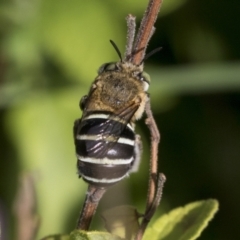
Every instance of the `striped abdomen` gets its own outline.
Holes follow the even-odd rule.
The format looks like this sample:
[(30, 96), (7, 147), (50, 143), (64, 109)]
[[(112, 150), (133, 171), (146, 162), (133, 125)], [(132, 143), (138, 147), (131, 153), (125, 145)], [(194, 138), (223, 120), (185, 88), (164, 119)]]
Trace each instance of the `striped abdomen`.
[(109, 118), (109, 114), (99, 112), (99, 113), (90, 114), (86, 116), (80, 121), (79, 126), (76, 126), (75, 140), (76, 152), (78, 160), (77, 164), (79, 175), (87, 182), (94, 185), (102, 186), (106, 186), (114, 184), (123, 179), (127, 175), (133, 164), (134, 160), (134, 155), (135, 135), (130, 124), (123, 124), (120, 119)]

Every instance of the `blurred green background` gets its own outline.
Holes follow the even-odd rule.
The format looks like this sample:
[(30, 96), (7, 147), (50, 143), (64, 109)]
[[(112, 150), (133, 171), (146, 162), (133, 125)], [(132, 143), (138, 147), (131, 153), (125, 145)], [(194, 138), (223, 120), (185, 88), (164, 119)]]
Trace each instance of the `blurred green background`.
[[(86, 94), (99, 66), (105, 62), (118, 61), (118, 56), (108, 41), (112, 38), (124, 53), (126, 30), (125, 16), (130, 13), (137, 16), (139, 22), (147, 4), (146, 0), (117, 1), (109, 0), (102, 1), (58, 0), (0, 0), (0, 175), (0, 207), (2, 223), (2, 239), (16, 239), (16, 222), (13, 212), (13, 204), (17, 189), (19, 178), (23, 172), (31, 172), (36, 179), (38, 215), (42, 218), (38, 238), (55, 233), (69, 233), (74, 227), (84, 198), (87, 185), (77, 178), (72, 129), (74, 120), (81, 116), (78, 104), (81, 97)], [(239, 221), (240, 183), (240, 33), (240, 5), (239, 0), (226, 1), (222, 0), (165, 0), (156, 24), (157, 30), (150, 43), (148, 51), (160, 46), (164, 48), (145, 62), (145, 70), (152, 76), (150, 90), (153, 112), (161, 133), (161, 141), (159, 153), (159, 171), (164, 172), (167, 178), (161, 205), (156, 215), (187, 203), (201, 199), (216, 198), (220, 203), (220, 210), (199, 239), (209, 240), (237, 239), (240, 235)], [(109, 190), (101, 203), (93, 225), (94, 230), (103, 228), (99, 212), (112, 206), (124, 204), (131, 204), (143, 211), (146, 198), (149, 154), (149, 133), (142, 119), (137, 125), (137, 132), (141, 134), (144, 144), (144, 152), (139, 172)]]

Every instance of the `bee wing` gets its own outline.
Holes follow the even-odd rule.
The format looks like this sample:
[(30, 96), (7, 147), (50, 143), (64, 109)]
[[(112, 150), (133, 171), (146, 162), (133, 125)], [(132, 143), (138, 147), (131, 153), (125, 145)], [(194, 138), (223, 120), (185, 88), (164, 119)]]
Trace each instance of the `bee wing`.
[(97, 139), (96, 138), (97, 142), (92, 142), (92, 144), (89, 144), (88, 147), (87, 151), (93, 153), (95, 157), (99, 158), (103, 158), (108, 155), (109, 150), (113, 149), (115, 147), (114, 146), (125, 129), (127, 125), (139, 107), (139, 103), (137, 104), (135, 103), (130, 105), (126, 108), (122, 109), (118, 112), (109, 116), (108, 119), (98, 126), (100, 134), (99, 135)]
[(122, 132), (130, 121), (133, 116), (137, 110), (139, 106), (139, 104), (132, 104), (126, 108), (122, 109), (116, 113), (115, 114), (111, 114), (108, 119), (104, 124), (102, 137), (105, 138), (109, 137), (110, 135), (116, 137), (116, 141), (117, 141)]

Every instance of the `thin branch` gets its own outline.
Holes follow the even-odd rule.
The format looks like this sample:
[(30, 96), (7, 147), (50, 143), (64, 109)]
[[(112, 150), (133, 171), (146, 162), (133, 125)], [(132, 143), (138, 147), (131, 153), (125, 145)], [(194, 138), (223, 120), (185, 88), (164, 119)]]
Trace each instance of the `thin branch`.
[(148, 6), (141, 23), (134, 45), (134, 52), (138, 50), (143, 48), (144, 50), (134, 55), (132, 60), (133, 64), (138, 65), (141, 63), (143, 58), (144, 58), (147, 46), (150, 39), (154, 31), (154, 25), (155, 23), (163, 0), (150, 0)]
[(136, 17), (130, 14), (126, 17), (127, 23), (127, 40), (125, 53), (124, 58), (125, 61), (128, 60), (128, 57), (131, 56), (133, 47), (134, 40), (135, 36), (136, 24)]
[(149, 209), (146, 209), (146, 211), (143, 217), (143, 219), (136, 235), (135, 240), (141, 240), (146, 229), (148, 224), (153, 216), (156, 210), (160, 203), (162, 195), (163, 187), (166, 180), (166, 178), (164, 174), (160, 173), (158, 176), (157, 187), (155, 196), (153, 201)]
[(80, 216), (77, 223), (77, 227), (76, 228), (80, 230), (85, 230), (87, 231), (89, 229), (92, 219), (94, 215), (99, 202), (106, 191), (106, 189), (104, 188), (100, 188), (90, 185), (89, 184), (88, 189), (84, 203), (83, 207), (81, 211)]
[(162, 196), (163, 189), (166, 178), (164, 174), (162, 173), (160, 173), (158, 174), (157, 187), (153, 203), (152, 204), (149, 209), (146, 209), (146, 212), (144, 216), (144, 220), (145, 218), (147, 222), (149, 222), (153, 216), (156, 210), (160, 203)]
[(150, 100), (149, 100), (146, 105), (145, 110), (147, 117), (146, 121), (145, 122), (149, 129), (151, 134), (151, 149), (150, 168), (149, 186), (148, 191), (148, 196), (146, 209), (149, 209), (154, 199), (154, 198), (156, 191), (157, 178), (158, 166), (158, 147), (160, 140), (160, 134), (158, 130), (157, 126), (152, 113), (150, 104)]
[(156, 210), (159, 205), (161, 199), (164, 182), (166, 181), (166, 177), (161, 173), (159, 174), (157, 173), (158, 169), (158, 145), (160, 141), (160, 134), (158, 130), (157, 126), (152, 113), (150, 104), (150, 100), (148, 100), (145, 107), (145, 111), (147, 115), (147, 118), (145, 122), (148, 127), (150, 131), (151, 137), (151, 150), (150, 163), (150, 167), (149, 171), (150, 171), (148, 188), (148, 192), (146, 206), (144, 216), (136, 236), (135, 240), (141, 240), (147, 226)]

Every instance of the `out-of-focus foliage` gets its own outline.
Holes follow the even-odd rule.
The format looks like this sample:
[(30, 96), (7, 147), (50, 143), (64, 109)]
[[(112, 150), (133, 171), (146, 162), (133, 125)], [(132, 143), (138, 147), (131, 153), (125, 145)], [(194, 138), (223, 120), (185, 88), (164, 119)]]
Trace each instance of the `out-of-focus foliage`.
[[(96, 74), (96, 70), (102, 63), (117, 60), (118, 56), (107, 40), (113, 39), (124, 53), (126, 31), (125, 16), (130, 13), (136, 15), (139, 21), (144, 11), (148, 1), (108, 1), (22, 0), (0, 1), (0, 142), (0, 208), (3, 239), (13, 239), (16, 234), (15, 221), (12, 211), (12, 207), (17, 188), (18, 178), (22, 172), (32, 172), (36, 176), (37, 202), (38, 214), (42, 217), (38, 238), (55, 233), (67, 233), (73, 229), (85, 195), (86, 184), (77, 179), (75, 158), (72, 134), (73, 121), (81, 116), (78, 104), (79, 100), (87, 91)], [(164, 50), (147, 60), (145, 69), (151, 76), (150, 94), (156, 120), (161, 131), (160, 160), (160, 170), (166, 174), (167, 180), (160, 211), (164, 212), (177, 206), (199, 199), (212, 197), (219, 200), (221, 207), (220, 212), (202, 236), (202, 239), (236, 239), (240, 234), (238, 223), (240, 194), (238, 188), (240, 180), (239, 170), (240, 164), (240, 81), (239, 0), (232, 0), (230, 4), (223, 0), (217, 1), (201, 0), (165, 0), (156, 25), (157, 30), (149, 46), (149, 50), (162, 46)], [(149, 133), (142, 121), (138, 125), (137, 131), (142, 135), (144, 146), (144, 154), (139, 172), (109, 190), (105, 196), (99, 210), (115, 205), (130, 204), (135, 206), (141, 211), (144, 207), (146, 196), (148, 159)], [(100, 219), (96, 216), (93, 228), (101, 229)]]
[(135, 239), (135, 237), (138, 231), (140, 225), (139, 222), (139, 214), (136, 209), (136, 208), (132, 206), (128, 206), (124, 205), (125, 206), (119, 206), (112, 208), (109, 209), (103, 212), (101, 215), (104, 221), (104, 225), (108, 232), (109, 232), (122, 238), (123, 239)]

